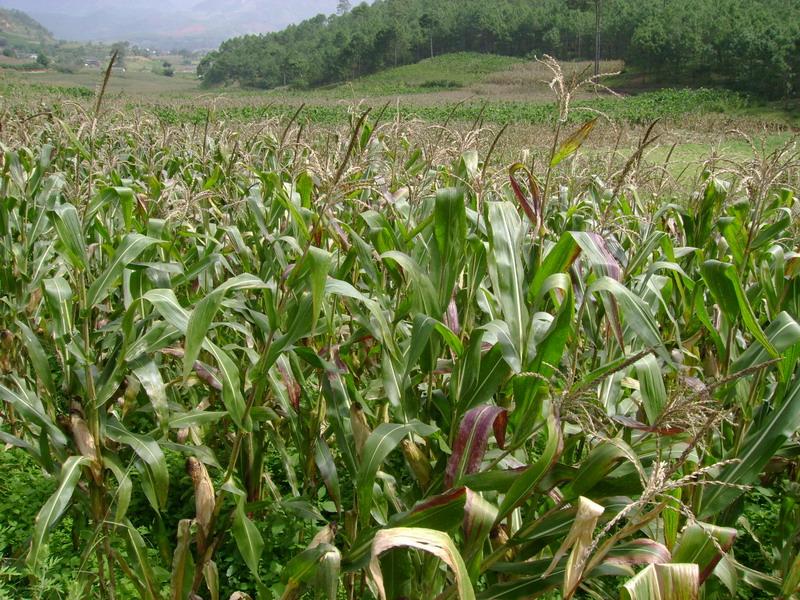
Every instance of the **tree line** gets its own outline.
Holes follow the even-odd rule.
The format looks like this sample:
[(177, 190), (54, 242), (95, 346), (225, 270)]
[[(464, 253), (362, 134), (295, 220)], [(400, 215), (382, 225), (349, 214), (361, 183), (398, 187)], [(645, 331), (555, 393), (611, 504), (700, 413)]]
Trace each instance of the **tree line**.
[(287, 85), (305, 87), (336, 83), (440, 54), (469, 51), (527, 57), (547, 53), (562, 59), (594, 59), (597, 32), (602, 58), (620, 59), (659, 80), (713, 83), (774, 98), (796, 95), (800, 89), (800, 0), (492, 0), (377, 0), (372, 4), (364, 3), (330, 16), (320, 15), (279, 32), (239, 37), (227, 41), (201, 61), (197, 72), (207, 85), (238, 83), (244, 87), (271, 88)]

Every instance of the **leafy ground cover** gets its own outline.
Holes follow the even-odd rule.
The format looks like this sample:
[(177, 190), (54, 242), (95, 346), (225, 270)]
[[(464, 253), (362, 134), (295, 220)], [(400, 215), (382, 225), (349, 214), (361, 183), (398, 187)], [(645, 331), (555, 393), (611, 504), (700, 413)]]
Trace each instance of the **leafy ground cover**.
[(454, 53), (426, 59), (417, 63), (389, 69), (357, 79), (351, 85), (337, 86), (344, 89), (334, 89), (340, 97), (343, 91), (351, 91), (361, 96), (379, 96), (426, 92), (464, 87), (481, 82), (487, 75), (507, 70), (513, 66), (525, 62), (518, 58), (488, 54), (468, 53)]
[(676, 180), (663, 165), (646, 159), (661, 129), (637, 128), (638, 143), (602, 155), (584, 150), (598, 125), (562, 96), (558, 115), (530, 153), (497, 154), (497, 133), (459, 132), (352, 108), (335, 123), (274, 116), (233, 119), (219, 111), (198, 121), (154, 115), (153, 107), (74, 100), (54, 112), (25, 102), (4, 104), (0, 195), (0, 439), (5, 444), (3, 502), (22, 501), (2, 519), (0, 589), (13, 598), (226, 598), (239, 591), (260, 598), (601, 598), (791, 597), (800, 591), (798, 457), (800, 453), (800, 206), (795, 192), (800, 160), (792, 138), (709, 164), (694, 177)]
[[(748, 101), (739, 95), (724, 91), (683, 89), (679, 90), (663, 90), (626, 98), (604, 98), (576, 102), (568, 119), (569, 123), (578, 123), (589, 115), (601, 113), (605, 118), (628, 125), (649, 123), (657, 119), (679, 119), (687, 116), (730, 112), (746, 106)], [(433, 123), (490, 123), (541, 124), (552, 126), (559, 120), (559, 108), (551, 103), (507, 102), (473, 100), (468, 102), (422, 105), (413, 102), (381, 104), (368, 101), (363, 106), (383, 115), (388, 119), (421, 120)], [(257, 103), (237, 101), (234, 97), (231, 102), (219, 102), (213, 110), (218, 118), (237, 121), (265, 120), (277, 117), (288, 118), (298, 111), (301, 106), (278, 103)], [(170, 124), (188, 123), (201, 124), (205, 122), (211, 109), (174, 103), (153, 104), (152, 109), (159, 118)], [(297, 117), (314, 124), (335, 125), (346, 122), (352, 111), (352, 105), (305, 104)]]

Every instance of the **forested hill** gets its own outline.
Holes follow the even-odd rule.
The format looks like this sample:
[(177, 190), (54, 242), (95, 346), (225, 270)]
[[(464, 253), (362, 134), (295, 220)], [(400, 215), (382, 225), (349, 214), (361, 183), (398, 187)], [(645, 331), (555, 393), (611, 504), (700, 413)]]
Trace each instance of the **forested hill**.
[(712, 82), (771, 97), (795, 96), (800, 88), (800, 0), (376, 0), (372, 5), (362, 4), (339, 16), (321, 15), (276, 33), (231, 38), (204, 59), (197, 70), (207, 85), (237, 83), (245, 87), (270, 88), (284, 85), (315, 86), (340, 82), (435, 55), (461, 51), (473, 51), (519, 56), (550, 54), (562, 59), (594, 57), (596, 1), (599, 5), (602, 57), (620, 59), (657, 77), (689, 78), (706, 83)]
[(20, 40), (34, 42), (52, 42), (53, 38), (51, 33), (39, 23), (24, 12), (17, 10), (0, 8), (0, 39), (4, 40), (0, 45), (5, 46), (9, 41), (8, 37), (15, 41)]

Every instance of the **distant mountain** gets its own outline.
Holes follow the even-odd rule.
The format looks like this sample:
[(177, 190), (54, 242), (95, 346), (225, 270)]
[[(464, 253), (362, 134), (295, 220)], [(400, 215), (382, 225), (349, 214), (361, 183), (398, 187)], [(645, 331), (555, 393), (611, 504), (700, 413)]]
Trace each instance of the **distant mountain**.
[(337, 0), (212, 0), (141, 0), (125, 3), (114, 0), (0, 0), (0, 7), (22, 9), (52, 31), (56, 38), (81, 41), (129, 41), (136, 44), (168, 49), (173, 48), (203, 49), (216, 47), (224, 40), (234, 36), (280, 30), (291, 24), (321, 13), (329, 14), (336, 10)]

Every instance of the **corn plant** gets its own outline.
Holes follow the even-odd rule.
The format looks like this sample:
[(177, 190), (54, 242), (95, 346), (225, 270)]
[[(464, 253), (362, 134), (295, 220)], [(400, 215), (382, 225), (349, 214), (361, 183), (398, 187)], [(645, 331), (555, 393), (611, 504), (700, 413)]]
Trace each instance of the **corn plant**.
[[(348, 127), (305, 133), (301, 115), (241, 131), (207, 117), (205, 126), (165, 125), (136, 109), (100, 118), (100, 103), (93, 117), (75, 111), (18, 123), (3, 143), (0, 188), (0, 291), (2, 441), (29, 453), (58, 486), (39, 512), (22, 560), (34, 582), (42, 574), (49, 532), (69, 515), (86, 569), (75, 575), (75, 597), (218, 598), (233, 591), (219, 565), (233, 548), (250, 573), (247, 592), (259, 597), (511, 599), (546, 596), (651, 598), (730, 597), (746, 584), (775, 597), (791, 598), (800, 584), (797, 505), (786, 497), (782, 543), (772, 549), (773, 571), (759, 572), (735, 559), (743, 493), (762, 476), (796, 477), (800, 418), (800, 262), (796, 197), (790, 185), (799, 165), (792, 146), (731, 169), (709, 166), (694, 189), (677, 188), (669, 199), (637, 184), (649, 132), (637, 152), (587, 184), (576, 172), (579, 149), (596, 122), (553, 140), (544, 164), (493, 165), (483, 144), (442, 153), (422, 134), (368, 113), (352, 113)], [(265, 551), (265, 526), (287, 517), (306, 524), (292, 543), (300, 549), (276, 574)], [(190, 513), (174, 521), (171, 509), (188, 497)], [(190, 485), (168, 461), (180, 455)]]

